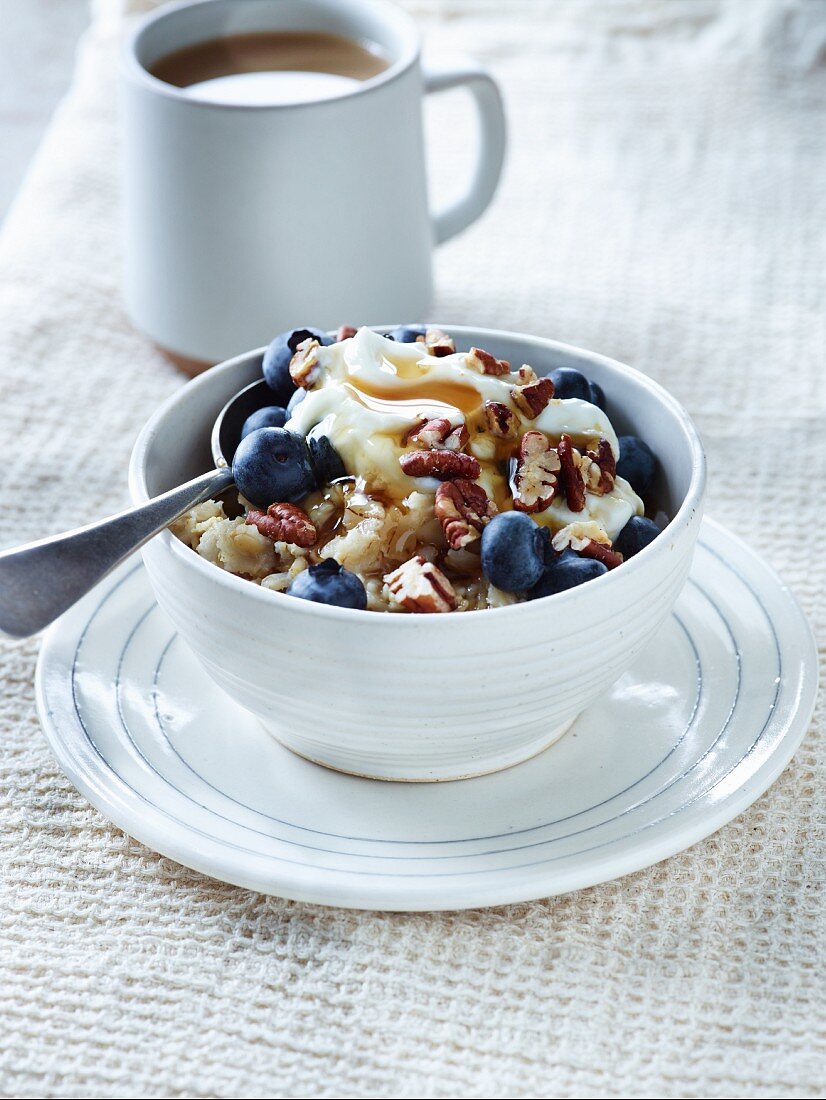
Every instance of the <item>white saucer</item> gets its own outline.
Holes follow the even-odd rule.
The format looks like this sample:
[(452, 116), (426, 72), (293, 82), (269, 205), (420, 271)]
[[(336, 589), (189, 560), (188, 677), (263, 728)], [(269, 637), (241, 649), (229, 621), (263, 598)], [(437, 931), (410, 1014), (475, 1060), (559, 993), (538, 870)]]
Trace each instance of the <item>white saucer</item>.
[[(688, 847), (721, 827), (753, 802), (785, 768), (808, 726), (816, 694), (816, 652), (811, 632), (794, 598), (763, 562), (721, 526), (705, 521), (689, 583), (655, 641), (609, 694), (583, 714), (560, 741), (532, 760), (497, 775), (443, 784), (388, 784), (335, 773), (293, 755), (212, 685), (155, 603), (142, 566), (133, 562), (102, 585), (48, 632), (39, 658), (37, 690), (41, 719), (54, 752), (67, 775), (103, 814), (146, 845), (208, 875), (267, 893), (340, 906), (405, 910), (450, 909), (526, 900), (586, 887), (648, 866)], [(318, 655), (318, 690), (324, 690), (324, 653)]]

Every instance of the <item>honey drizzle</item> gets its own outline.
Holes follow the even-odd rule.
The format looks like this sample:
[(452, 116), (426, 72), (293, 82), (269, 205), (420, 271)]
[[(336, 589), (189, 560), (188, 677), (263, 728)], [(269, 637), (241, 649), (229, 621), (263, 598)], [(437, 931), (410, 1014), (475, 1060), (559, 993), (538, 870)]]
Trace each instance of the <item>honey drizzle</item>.
[(396, 386), (381, 387), (352, 376), (343, 385), (351, 397), (373, 412), (388, 414), (416, 413), (424, 406), (432, 407), (450, 417), (458, 412), (466, 419), (482, 407), (482, 397), (475, 389), (462, 383), (439, 380), (428, 381), (426, 377), (422, 377), (409, 387), (410, 397), (400, 397), (408, 388)]

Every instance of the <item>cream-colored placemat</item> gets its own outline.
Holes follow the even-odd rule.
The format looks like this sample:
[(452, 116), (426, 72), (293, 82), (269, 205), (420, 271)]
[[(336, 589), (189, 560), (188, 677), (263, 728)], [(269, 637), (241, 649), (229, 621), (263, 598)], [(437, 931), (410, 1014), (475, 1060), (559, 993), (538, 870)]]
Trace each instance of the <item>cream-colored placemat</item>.
[[(807, 1097), (825, 1094), (823, 710), (793, 763), (771, 791), (718, 835), (648, 871), (576, 895), (491, 911), (415, 916), (349, 913), (289, 903), (215, 883), (145, 849), (102, 819), (58, 772), (37, 722), (32, 685), (37, 641), (4, 644), (0, 709), (2, 896), (0, 903), (0, 1093), (4, 1096), (541, 1097)], [(439, 253), (436, 315), (557, 336), (626, 359), (666, 383), (694, 414), (710, 454), (710, 511), (755, 545), (793, 587), (820, 632), (826, 615), (822, 517), (826, 479), (826, 3), (798, 2), (720, 4), (704, 0), (531, 2), (416, 3), (432, 46), (468, 49), (490, 64), (503, 82), (511, 121), (511, 153), (501, 193), (483, 222)], [(56, 119), (0, 239), (0, 538), (8, 544), (77, 524), (124, 503), (127, 453), (143, 419), (182, 381), (130, 327), (119, 305), (114, 55), (121, 1), (98, 0), (99, 23), (83, 48), (75, 86)], [(459, 99), (441, 103), (431, 122), (442, 133), (435, 176), (444, 188), (466, 171), (472, 146)]]

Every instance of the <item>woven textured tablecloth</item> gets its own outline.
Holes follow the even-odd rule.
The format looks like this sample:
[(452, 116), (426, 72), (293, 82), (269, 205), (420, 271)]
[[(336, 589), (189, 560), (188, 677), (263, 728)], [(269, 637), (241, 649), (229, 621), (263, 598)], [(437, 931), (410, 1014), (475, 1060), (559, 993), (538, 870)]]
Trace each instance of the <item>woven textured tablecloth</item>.
[[(486, 911), (412, 916), (346, 912), (291, 903), (213, 882), (149, 851), (106, 822), (58, 771), (37, 722), (32, 686), (37, 640), (3, 644), (0, 731), (2, 894), (0, 901), (0, 1094), (6, 1096), (575, 1097), (797, 1097), (825, 1095), (823, 712), (777, 785), (736, 821), (681, 856), (623, 880), (566, 897)], [(694, 415), (710, 452), (709, 511), (760, 549), (797, 593), (821, 636), (826, 615), (822, 512), (826, 474), (826, 3), (686, 0), (518, 2), (411, 3), (433, 47), (466, 49), (490, 64), (503, 83), (510, 117), (512, 149), (499, 197), (481, 223), (439, 253), (436, 316), (549, 335), (597, 349), (638, 366), (669, 386)], [(143, 419), (183, 380), (130, 327), (120, 306), (115, 58), (124, 2), (98, 0), (98, 20), (82, 49), (77, 76), (0, 237), (0, 537), (5, 545), (72, 526), (124, 504), (127, 454)], [(433, 189), (466, 178), (473, 133), (459, 96), (435, 105), (429, 122), (442, 135)]]

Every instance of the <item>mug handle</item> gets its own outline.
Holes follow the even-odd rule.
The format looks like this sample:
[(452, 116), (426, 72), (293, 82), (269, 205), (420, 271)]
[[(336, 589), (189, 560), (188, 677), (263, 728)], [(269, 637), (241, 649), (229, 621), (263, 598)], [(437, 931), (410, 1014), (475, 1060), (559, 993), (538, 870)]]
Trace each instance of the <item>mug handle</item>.
[(445, 62), (433, 61), (423, 65), (424, 88), (426, 95), (458, 87), (467, 87), (474, 97), (480, 123), (480, 147), (478, 159), (468, 193), (445, 209), (433, 216), (435, 242), (439, 244), (451, 238), (466, 228), (480, 216), (491, 202), (500, 179), (506, 147), (506, 127), (503, 103), (499, 87), (490, 74), (481, 64), (469, 57), (461, 56)]

